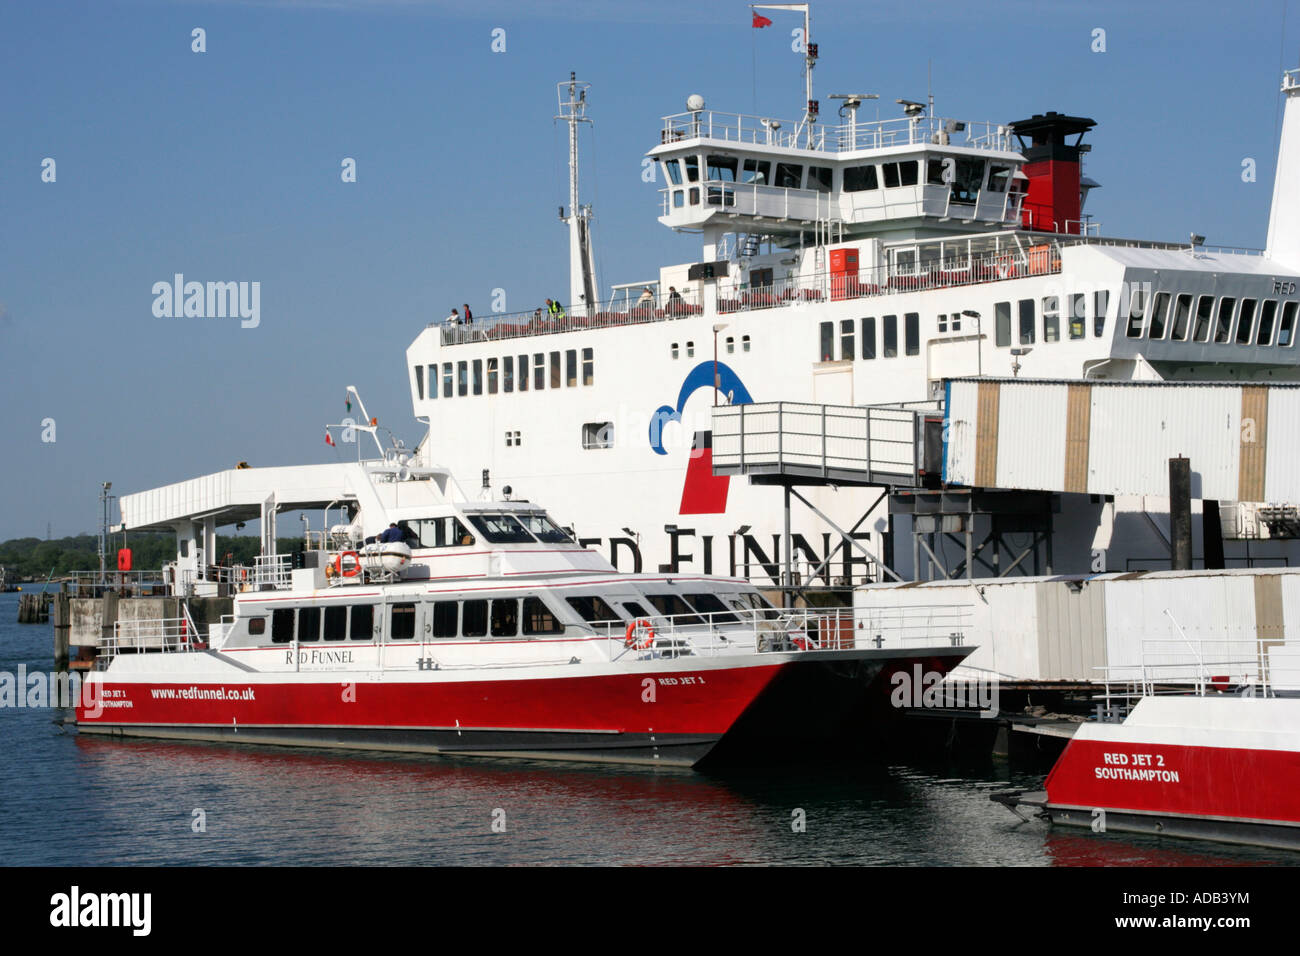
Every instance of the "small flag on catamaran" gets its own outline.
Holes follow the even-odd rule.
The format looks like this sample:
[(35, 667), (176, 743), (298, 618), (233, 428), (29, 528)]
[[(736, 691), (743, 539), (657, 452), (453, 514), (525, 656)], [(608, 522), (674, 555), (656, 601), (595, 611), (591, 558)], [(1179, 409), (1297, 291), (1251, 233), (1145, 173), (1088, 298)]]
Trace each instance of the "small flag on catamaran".
[(771, 19), (756, 13), (752, 13), (752, 24), (753, 28), (763, 28), (771, 25), (773, 21)]

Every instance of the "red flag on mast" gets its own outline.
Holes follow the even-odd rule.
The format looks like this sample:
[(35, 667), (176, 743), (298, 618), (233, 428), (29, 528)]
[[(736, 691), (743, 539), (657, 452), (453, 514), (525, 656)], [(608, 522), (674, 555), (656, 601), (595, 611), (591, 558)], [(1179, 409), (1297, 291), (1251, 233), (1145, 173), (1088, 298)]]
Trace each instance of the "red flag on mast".
[(331, 446), (335, 446), (335, 443), (329, 431), (327, 429), (325, 440), (327, 445)]
[(763, 28), (771, 25), (773, 21), (769, 18), (758, 14), (755, 11), (752, 15), (752, 24), (753, 28)]

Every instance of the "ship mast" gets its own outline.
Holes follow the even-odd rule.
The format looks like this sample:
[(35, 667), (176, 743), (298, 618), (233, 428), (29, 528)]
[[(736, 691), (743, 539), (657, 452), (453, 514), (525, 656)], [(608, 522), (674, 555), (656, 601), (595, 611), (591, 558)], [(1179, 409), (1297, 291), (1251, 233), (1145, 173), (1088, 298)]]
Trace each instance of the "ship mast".
[[(811, 42), (811, 17), (809, 3), (801, 4), (751, 4), (751, 10), (769, 10), (803, 12), (804, 20), (803, 39), (804, 49), (805, 107), (801, 125), (807, 148), (813, 148), (813, 125), (817, 120), (819, 110), (817, 102), (813, 98), (813, 71), (818, 55), (818, 46)], [(795, 131), (794, 144), (798, 145), (799, 131)]]
[(570, 234), (570, 289), (567, 309), (570, 314), (585, 315), (594, 310), (595, 297), (594, 262), (590, 232), (591, 206), (579, 204), (577, 131), (579, 123), (593, 123), (586, 115), (586, 96), (591, 84), (576, 80), (576, 74), (571, 72), (569, 81), (557, 84), (560, 112), (555, 118), (566, 122), (569, 127), (569, 196), (568, 214), (561, 208), (560, 217), (568, 226)]

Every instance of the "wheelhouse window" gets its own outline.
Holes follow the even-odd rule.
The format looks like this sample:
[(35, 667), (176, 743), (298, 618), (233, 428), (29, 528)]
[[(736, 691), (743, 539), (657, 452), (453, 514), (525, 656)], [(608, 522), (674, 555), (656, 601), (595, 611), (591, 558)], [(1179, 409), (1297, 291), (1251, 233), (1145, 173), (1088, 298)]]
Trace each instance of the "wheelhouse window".
[(621, 626), (622, 619), (601, 597), (594, 595), (588, 596), (573, 596), (566, 598), (567, 602), (579, 615), (585, 622), (595, 624), (605, 624), (610, 623)]
[(679, 162), (676, 158), (662, 162), (668, 179), (673, 185), (682, 185), (682, 175)]
[(1295, 301), (1289, 301), (1284, 304), (1279, 330), (1277, 345), (1281, 347), (1288, 347), (1294, 345), (1295, 328), (1297, 313), (1297, 309), (1300, 304)]
[(1241, 304), (1235, 332), (1235, 343), (1243, 345), (1250, 345), (1252, 341), (1254, 320), (1258, 302), (1254, 299), (1244, 299)]
[(1011, 302), (997, 302), (995, 306), (995, 343), (997, 347), (1009, 347), (1011, 343)]
[(985, 160), (966, 157), (956, 157), (953, 179), (950, 184), (951, 202), (974, 204), (977, 200), (983, 183), (985, 164)]
[(877, 171), (875, 165), (867, 165), (845, 168), (843, 175), (844, 182), (843, 187), (845, 192), (852, 192), (876, 190), (879, 186)]
[(1267, 300), (1261, 310), (1255, 345), (1260, 346), (1267, 346), (1272, 344), (1273, 329), (1276, 317), (1278, 305), (1277, 300)]
[(516, 519), (534, 536), (540, 541), (546, 543), (573, 543), (572, 537), (565, 531), (557, 526), (547, 514), (532, 512), (515, 515)]
[(537, 597), (528, 597), (523, 600), (523, 635), (528, 636), (551, 636), (563, 634), (565, 630), (564, 624), (559, 621), (543, 601)]
[(1220, 301), (1217, 316), (1214, 340), (1216, 344), (1224, 344), (1230, 341), (1232, 330), (1232, 322), (1234, 315), (1237, 298), (1224, 296)]
[(1129, 304), (1129, 317), (1125, 335), (1130, 338), (1141, 338), (1143, 333), (1146, 313), (1146, 291), (1140, 286), (1136, 284), (1130, 287)]
[(1175, 303), (1173, 324), (1171, 332), (1171, 340), (1181, 342), (1186, 340), (1189, 331), (1193, 297), (1189, 294), (1179, 294)]
[(728, 157), (717, 155), (708, 155), (706, 158), (708, 179), (713, 181), (736, 182), (737, 178), (738, 159), (734, 157)]
[(438, 548), (474, 545), (474, 537), (460, 520), (454, 516), (443, 516), (434, 518), (420, 519), (403, 519), (398, 522), (399, 528), (403, 531), (405, 543), (414, 548)]
[(503, 543), (531, 543), (534, 539), (521, 524), (510, 514), (470, 514), (466, 516), (470, 522), (482, 535), (487, 542), (496, 544)]
[(687, 594), (686, 599), (695, 610), (703, 615), (707, 615), (710, 624), (736, 624), (740, 622), (735, 615), (726, 609), (725, 605), (713, 594), (705, 592), (703, 593)]
[(987, 187), (990, 193), (1005, 193), (1011, 176), (1011, 168), (1006, 166), (998, 165), (991, 165), (990, 168)]
[(780, 188), (792, 188), (797, 189), (801, 188), (803, 169), (801, 164), (777, 163), (775, 185)]
[(1211, 295), (1201, 295), (1198, 300), (1194, 334), (1194, 341), (1204, 343), (1209, 341), (1215, 298)]
[(903, 186), (914, 186), (918, 184), (919, 168), (919, 162), (915, 160), (886, 163), (882, 165), (885, 187), (892, 188)]
[(699, 181), (699, 160), (698, 156), (691, 155), (684, 158), (683, 161), (686, 172), (686, 177), (688, 182), (694, 183)]
[(1153, 340), (1163, 340), (1167, 325), (1167, 320), (1171, 299), (1170, 293), (1160, 291), (1155, 298), (1148, 333), (1148, 337)]
[(770, 171), (771, 165), (770, 161), (753, 159), (745, 159), (743, 162), (741, 182), (759, 185), (767, 185), (770, 181)]
[(390, 611), (389, 634), (391, 640), (412, 640), (415, 635), (415, 603), (399, 603), (391, 606)]
[(819, 192), (828, 193), (832, 191), (832, 170), (828, 167), (809, 166), (807, 187)]
[(674, 618), (675, 623), (682, 625), (697, 625), (705, 623), (694, 613), (692, 608), (678, 595), (667, 593), (646, 595), (648, 599), (661, 616)]

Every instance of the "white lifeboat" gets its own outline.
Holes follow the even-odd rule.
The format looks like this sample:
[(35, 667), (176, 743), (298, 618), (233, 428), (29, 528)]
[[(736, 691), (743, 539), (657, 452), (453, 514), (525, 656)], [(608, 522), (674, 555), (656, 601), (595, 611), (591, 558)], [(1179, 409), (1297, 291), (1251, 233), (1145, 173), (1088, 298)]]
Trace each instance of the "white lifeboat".
[(387, 542), (367, 544), (359, 553), (362, 566), (371, 573), (398, 574), (410, 564), (412, 553), (408, 545), (401, 542)]

